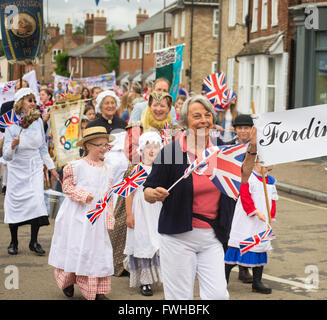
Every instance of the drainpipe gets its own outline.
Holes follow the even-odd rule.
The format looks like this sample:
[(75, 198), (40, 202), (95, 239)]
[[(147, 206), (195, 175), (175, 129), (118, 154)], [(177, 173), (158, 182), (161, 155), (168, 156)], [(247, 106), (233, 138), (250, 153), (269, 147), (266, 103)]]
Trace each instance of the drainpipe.
[(192, 0), (191, 15), (191, 24), (190, 41), (190, 49), (189, 72), (189, 92), (191, 92), (192, 86), (192, 57), (193, 39), (193, 26), (194, 8), (194, 0)]
[(220, 0), (219, 3), (219, 14), (218, 37), (218, 45), (217, 62), (217, 71), (220, 72), (221, 52), (221, 42), (222, 26), (222, 22), (221, 24), (222, 18), (222, 6), (223, 0)]

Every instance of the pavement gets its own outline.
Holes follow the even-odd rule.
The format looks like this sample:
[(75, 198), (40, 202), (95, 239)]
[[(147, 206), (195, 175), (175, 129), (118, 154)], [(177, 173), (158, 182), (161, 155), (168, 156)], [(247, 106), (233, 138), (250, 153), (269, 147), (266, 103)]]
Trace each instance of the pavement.
[(270, 173), (277, 180), (276, 184), (278, 191), (283, 191), (300, 197), (325, 203), (327, 203), (327, 171), (324, 169), (327, 164), (327, 158), (325, 157), (314, 159), (275, 165)]

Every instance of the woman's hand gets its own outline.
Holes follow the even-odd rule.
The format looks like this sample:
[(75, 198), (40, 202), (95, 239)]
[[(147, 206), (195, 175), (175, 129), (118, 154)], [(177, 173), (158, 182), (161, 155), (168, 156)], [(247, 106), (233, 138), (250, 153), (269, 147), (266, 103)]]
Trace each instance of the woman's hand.
[(127, 227), (132, 228), (130, 229), (134, 229), (135, 223), (134, 216), (132, 215), (127, 215), (126, 222)]
[(92, 194), (88, 194), (86, 201), (86, 203), (89, 203), (93, 201), (94, 197), (94, 195)]
[(20, 142), (20, 137), (16, 137), (14, 138), (13, 139), (11, 145), (12, 150), (14, 150), (16, 146), (18, 146)]
[(169, 193), (166, 189), (161, 187), (157, 187), (157, 188), (152, 190), (152, 197), (154, 201), (154, 202), (159, 201), (163, 202), (167, 197), (169, 194)]
[(250, 145), (255, 146), (256, 146), (257, 134), (257, 128), (253, 126), (252, 127), (250, 133), (250, 141), (249, 139)]
[(59, 176), (58, 172), (54, 169), (52, 169), (51, 171), (50, 169), (51, 175), (52, 176), (53, 176), (56, 181), (60, 179)]
[(255, 213), (256, 215), (261, 221), (266, 222), (266, 220), (265, 215), (261, 212), (258, 211)]

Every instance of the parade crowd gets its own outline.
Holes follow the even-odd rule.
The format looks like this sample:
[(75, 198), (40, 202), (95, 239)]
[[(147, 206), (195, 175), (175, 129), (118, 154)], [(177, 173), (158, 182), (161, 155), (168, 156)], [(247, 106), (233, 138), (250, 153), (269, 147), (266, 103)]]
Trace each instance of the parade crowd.
[[(85, 101), (84, 115), (80, 121), (81, 137), (77, 144), (80, 149), (80, 158), (70, 162), (61, 168), (56, 167), (52, 144), (50, 119), (52, 107), (65, 96), (66, 90), (60, 82), (53, 91), (51, 86), (41, 86), (38, 98), (26, 81), (17, 81), (15, 99), (2, 105), (1, 116), (12, 109), (22, 121), (21, 125), (15, 124), (4, 129), (2, 157), (5, 223), (9, 225), (10, 239), (8, 254), (19, 255), (18, 229), (21, 225), (31, 224), (30, 250), (39, 255), (47, 254), (38, 241), (39, 228), (50, 224), (44, 196), (44, 165), (50, 178), (50, 188), (66, 194), (56, 216), (48, 262), (54, 269), (54, 280), (67, 298), (74, 296), (74, 284), (78, 287), (87, 300), (102, 300), (110, 298), (111, 276), (128, 276), (130, 287), (139, 288), (141, 295), (151, 296), (162, 284), (166, 300), (190, 300), (194, 298), (194, 280), (198, 279), (201, 300), (229, 300), (228, 283), (231, 269), (238, 264), (240, 281), (252, 284), (251, 290), (268, 295), (272, 291), (262, 283), (263, 266), (267, 264), (267, 252), (272, 248), (269, 240), (241, 255), (239, 242), (264, 230), (269, 222), (262, 180), (266, 180), (272, 220), (275, 216), (277, 195), (274, 178), (267, 174), (271, 168), (264, 167), (264, 177), (256, 153), (256, 131), (251, 116), (237, 112), (237, 99), (227, 109), (217, 114), (204, 92), (194, 93), (181, 88), (175, 102), (169, 93), (170, 85), (166, 79), (159, 78), (145, 89), (136, 84), (123, 90), (80, 87), (74, 87), (74, 95)], [(209, 158), (205, 170), (195, 170), (169, 190), (172, 185), (183, 176), (191, 163), (202, 157), (204, 151), (216, 146), (246, 144), (246, 153), (242, 168), (242, 180), (237, 201), (218, 190), (209, 178), (217, 164), (216, 157)], [(86, 216), (112, 187), (129, 178), (139, 164), (145, 169), (147, 176), (145, 183), (134, 191), (124, 196), (113, 194), (98, 219), (92, 225)]]

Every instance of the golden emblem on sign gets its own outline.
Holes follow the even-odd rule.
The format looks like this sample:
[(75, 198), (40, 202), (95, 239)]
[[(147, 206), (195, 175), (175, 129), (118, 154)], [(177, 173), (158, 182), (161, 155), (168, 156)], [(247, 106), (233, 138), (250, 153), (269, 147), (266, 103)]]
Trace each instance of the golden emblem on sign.
[(30, 36), (33, 35), (36, 30), (36, 23), (35, 19), (31, 16), (25, 13), (20, 13), (16, 15), (15, 15), (11, 21), (10, 22), (10, 29), (13, 33), (14, 35), (18, 37), (25, 38)]

